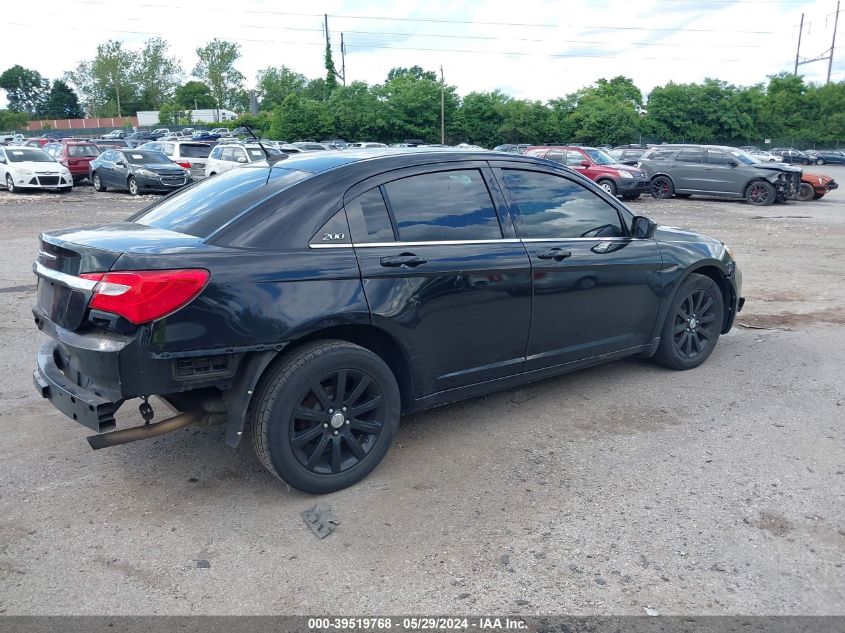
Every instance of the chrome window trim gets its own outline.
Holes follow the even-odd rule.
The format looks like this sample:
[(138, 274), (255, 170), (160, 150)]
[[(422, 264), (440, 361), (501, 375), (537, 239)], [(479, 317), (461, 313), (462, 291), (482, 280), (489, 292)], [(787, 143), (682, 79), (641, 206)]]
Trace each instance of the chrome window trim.
[(310, 249), (357, 248), (396, 247), (434, 246), (514, 243), (531, 243), (573, 241), (604, 242), (640, 241), (646, 239), (627, 236), (620, 237), (572, 237), (568, 238), (562, 237), (538, 238), (505, 238), (493, 240), (467, 240), (445, 241), (405, 242), (397, 241), (393, 242), (326, 244), (309, 244)]
[(45, 267), (37, 261), (33, 266), (33, 271), (37, 276), (57, 282), (76, 290), (89, 291), (93, 290), (98, 281), (85, 279)]

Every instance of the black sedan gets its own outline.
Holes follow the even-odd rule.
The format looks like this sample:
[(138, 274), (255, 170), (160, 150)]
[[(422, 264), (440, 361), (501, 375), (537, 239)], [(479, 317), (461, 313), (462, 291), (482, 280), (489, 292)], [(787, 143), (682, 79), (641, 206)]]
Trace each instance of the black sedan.
[[(96, 432), (88, 441), (95, 449), (152, 437), (195, 423), (221, 423), (230, 446), (248, 438), (263, 465), (276, 476), (304, 492), (325, 493), (357, 483), (382, 460), (396, 435), (401, 415), (625, 357), (650, 357), (669, 369), (690, 370), (707, 360), (743, 305), (741, 274), (729, 248), (715, 238), (663, 226), (635, 213), (580, 173), (548, 160), (494, 152), (396, 149), (312, 153), (246, 164), (163, 198), (123, 222), (44, 232), (34, 268), (38, 283), (35, 323), (47, 337), (37, 357), (34, 380), (39, 393), (67, 416)], [(150, 395), (158, 395), (182, 413), (163, 420), (115, 431), (115, 412), (129, 399), (140, 399), (140, 418), (153, 419)], [(561, 432), (577, 412), (561, 411)], [(719, 362), (731, 365), (729, 352)]]
[(770, 151), (771, 154), (781, 157), (783, 163), (801, 164), (806, 165), (813, 164), (817, 161), (815, 157), (802, 151), (790, 148), (775, 148)]
[(89, 164), (89, 177), (96, 191), (102, 192), (109, 188), (127, 190), (134, 196), (144, 192), (169, 192), (191, 183), (191, 172), (174, 163), (166, 156), (160, 152), (134, 149), (110, 149), (101, 154)]

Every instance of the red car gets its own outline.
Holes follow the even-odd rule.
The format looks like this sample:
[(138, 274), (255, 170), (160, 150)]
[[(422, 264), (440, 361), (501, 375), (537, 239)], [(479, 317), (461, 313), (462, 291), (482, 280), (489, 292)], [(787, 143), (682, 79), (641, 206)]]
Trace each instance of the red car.
[(74, 139), (63, 139), (63, 140), (47, 144), (42, 149), (68, 168), (73, 178), (74, 184), (83, 179), (88, 177), (89, 171), (89, 163), (102, 152), (96, 144), (86, 141)]
[(581, 173), (595, 182), (611, 195), (620, 196), (627, 201), (639, 198), (641, 194), (650, 192), (651, 187), (649, 178), (644, 171), (635, 167), (623, 165), (602, 150), (590, 147), (576, 146), (532, 146), (525, 151), (525, 156), (534, 156), (556, 161)]

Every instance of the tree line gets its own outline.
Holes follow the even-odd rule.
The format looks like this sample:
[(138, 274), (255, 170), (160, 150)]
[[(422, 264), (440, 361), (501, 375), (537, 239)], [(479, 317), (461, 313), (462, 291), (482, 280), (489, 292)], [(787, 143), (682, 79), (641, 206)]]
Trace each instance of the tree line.
[[(817, 85), (785, 73), (753, 86), (737, 86), (711, 78), (699, 83), (667, 83), (644, 95), (631, 79), (623, 76), (600, 80), (573, 93), (545, 102), (513, 98), (500, 91), (472, 92), (461, 97), (453, 85), (443, 85), (447, 143), (469, 142), (489, 147), (504, 143), (582, 143), (683, 142), (762, 143), (766, 138), (792, 144), (839, 144), (845, 142), (845, 82)], [(138, 51), (111, 40), (98, 46), (94, 59), (80, 61), (73, 69), (51, 83), (34, 70), (13, 66), (0, 75), (0, 88), (6, 91), (9, 111), (0, 111), (0, 130), (18, 126), (20, 118), (65, 118), (83, 114), (103, 117), (133, 114), (139, 110), (159, 110), (162, 125), (188, 123), (187, 111), (197, 108), (225, 108), (248, 113), (251, 96), (244, 86), (245, 77), (235, 68), (241, 53), (239, 44), (216, 39), (196, 49), (196, 63), (187, 79), (181, 65), (169, 55), (167, 41), (154, 36)], [(362, 82), (339, 85), (330, 47), (325, 50), (325, 76), (310, 79), (286, 66), (264, 68), (256, 74), (254, 95), (259, 111), (258, 116), (245, 115), (231, 126), (247, 122), (269, 138), (290, 140), (332, 138), (397, 142), (412, 138), (439, 142), (441, 85), (435, 73), (417, 66), (392, 69), (382, 83), (372, 85)]]

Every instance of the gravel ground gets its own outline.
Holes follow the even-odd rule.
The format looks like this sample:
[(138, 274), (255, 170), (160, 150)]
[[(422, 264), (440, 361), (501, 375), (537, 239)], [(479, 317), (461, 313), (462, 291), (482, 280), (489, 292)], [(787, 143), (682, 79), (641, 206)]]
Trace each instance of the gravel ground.
[[(384, 463), (360, 485), (325, 497), (342, 523), (330, 538), (316, 540), (299, 515), (318, 499), (288, 489), (264, 472), (246, 445), (234, 451), (223, 444), (221, 428), (187, 429), (153, 440), (92, 452), (83, 438), (89, 433), (37, 398), (30, 379), (39, 336), (29, 312), (36, 286), (30, 270), (39, 230), (122, 219), (147, 201), (122, 194), (96, 194), (84, 185), (71, 194), (0, 194), (0, 454), (0, 614), (360, 614), (389, 613), (644, 614), (646, 606), (663, 614), (845, 614), (845, 449), (843, 443), (845, 356), (845, 189), (816, 202), (753, 208), (741, 203), (707, 200), (634, 201), (631, 208), (662, 223), (704, 231), (731, 244), (745, 276), (746, 309), (705, 365), (691, 372), (670, 372), (642, 360), (623, 361), (404, 418), (398, 439)], [(823, 170), (845, 184), (845, 169), (825, 166)], [(120, 422), (135, 423), (136, 415), (125, 406)]]

